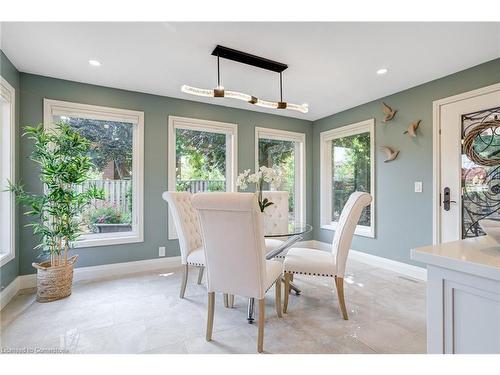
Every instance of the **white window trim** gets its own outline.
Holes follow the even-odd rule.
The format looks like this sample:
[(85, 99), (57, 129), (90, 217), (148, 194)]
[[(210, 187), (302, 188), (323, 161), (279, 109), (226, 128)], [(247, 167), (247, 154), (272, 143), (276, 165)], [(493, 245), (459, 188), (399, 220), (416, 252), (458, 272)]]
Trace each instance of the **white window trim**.
[(332, 188), (332, 168), (331, 141), (335, 139), (366, 132), (370, 132), (370, 156), (371, 160), (370, 167), (371, 171), (370, 192), (373, 198), (371, 205), (370, 219), (371, 225), (367, 226), (357, 225), (355, 232), (356, 235), (375, 238), (375, 119), (369, 119), (360, 122), (325, 131), (320, 133), (320, 178), (321, 182), (320, 205), (321, 207), (320, 212), (321, 228), (334, 231), (338, 223), (332, 220), (331, 206), (332, 200), (331, 194)]
[(81, 248), (132, 243), (143, 242), (144, 238), (144, 121), (144, 113), (145, 112), (76, 103), (48, 99), (44, 99), (44, 125), (45, 129), (54, 129), (53, 115), (63, 115), (71, 117), (76, 117), (134, 123), (133, 134), (133, 156), (132, 169), (133, 173), (132, 188), (135, 193), (132, 206), (133, 228), (132, 232), (124, 232), (110, 233), (99, 235), (82, 235), (75, 245), (76, 248)]
[[(228, 138), (226, 145), (226, 161), (229, 168), (226, 169), (226, 191), (230, 192), (234, 192), (236, 188), (236, 181), (238, 166), (238, 136), (237, 131), (238, 125), (233, 123), (228, 123), (199, 119), (174, 116), (168, 116), (168, 191), (176, 191), (176, 129), (188, 129), (198, 131), (207, 131), (221, 134), (225, 134)], [(178, 239), (173, 218), (169, 212), (168, 221), (168, 240)]]
[[(16, 114), (15, 105), (15, 89), (11, 86), (7, 80), (0, 76), (0, 94), (6, 99), (10, 105), (10, 113), (9, 136), (11, 156), (9, 169), (10, 169), (9, 179), (14, 183), (16, 179), (15, 166), (15, 118)], [(0, 254), (0, 267), (15, 259), (15, 200), (14, 193), (4, 193), (11, 195), (10, 204), (10, 231), (9, 252), (7, 253)], [(3, 190), (5, 181), (0, 181), (0, 191)]]
[(295, 173), (295, 197), (297, 203), (295, 215), (295, 220), (299, 222), (306, 223), (306, 137), (305, 133), (302, 133), (262, 127), (255, 127), (255, 170), (258, 170), (259, 166), (259, 148), (258, 150), (259, 139), (268, 139), (282, 141), (290, 141), (295, 142), (295, 164), (296, 168)]

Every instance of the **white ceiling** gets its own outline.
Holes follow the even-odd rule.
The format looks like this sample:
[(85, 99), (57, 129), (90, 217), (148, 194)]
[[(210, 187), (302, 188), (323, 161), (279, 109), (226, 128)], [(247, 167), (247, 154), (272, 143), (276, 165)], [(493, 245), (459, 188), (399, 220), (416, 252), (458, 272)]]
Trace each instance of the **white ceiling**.
[[(20, 71), (82, 82), (222, 105), (306, 119), (315, 120), (340, 111), (482, 63), (500, 57), (500, 23), (239, 23), (1, 23), (1, 48)], [(210, 54), (217, 44), (237, 49), (288, 64), (289, 68), (284, 73), (284, 100), (295, 103), (309, 103), (309, 114), (286, 111), (267, 110), (236, 100), (199, 98), (182, 93), (179, 88), (183, 84), (212, 89), (216, 84), (216, 59)], [(264, 99), (278, 100), (278, 74), (226, 60), (221, 60), (222, 83), (228, 89), (245, 92)], [(103, 64), (98, 68), (89, 66), (88, 59), (96, 59)], [(390, 71), (384, 76), (376, 76), (378, 68), (386, 68)]]

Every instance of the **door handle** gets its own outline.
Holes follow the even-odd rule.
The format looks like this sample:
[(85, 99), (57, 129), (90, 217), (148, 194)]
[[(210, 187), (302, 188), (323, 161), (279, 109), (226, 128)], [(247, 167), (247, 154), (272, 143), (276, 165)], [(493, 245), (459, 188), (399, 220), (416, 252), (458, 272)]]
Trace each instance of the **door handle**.
[(444, 195), (443, 204), (445, 212), (450, 210), (450, 204), (452, 203), (456, 203), (456, 201), (450, 200), (450, 189), (449, 187), (445, 187), (444, 190)]

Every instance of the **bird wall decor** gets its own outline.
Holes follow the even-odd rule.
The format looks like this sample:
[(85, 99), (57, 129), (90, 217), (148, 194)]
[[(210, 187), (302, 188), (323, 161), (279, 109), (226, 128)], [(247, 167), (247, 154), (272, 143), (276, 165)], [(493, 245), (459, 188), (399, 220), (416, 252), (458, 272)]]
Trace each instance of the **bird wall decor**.
[(408, 127), (408, 128), (404, 133), (404, 134), (408, 134), (411, 137), (416, 137), (416, 131), (419, 127), (421, 122), (421, 120), (419, 120), (412, 122)]
[(386, 160), (383, 161), (387, 163), (396, 159), (400, 151), (398, 150), (393, 150), (391, 147), (387, 146), (381, 146), (380, 149), (384, 152), (386, 156)]
[(394, 110), (384, 102), (382, 102), (383, 106), (382, 107), (383, 112), (385, 115), (383, 121), (383, 122), (387, 122), (393, 119), (397, 112), (397, 110)]

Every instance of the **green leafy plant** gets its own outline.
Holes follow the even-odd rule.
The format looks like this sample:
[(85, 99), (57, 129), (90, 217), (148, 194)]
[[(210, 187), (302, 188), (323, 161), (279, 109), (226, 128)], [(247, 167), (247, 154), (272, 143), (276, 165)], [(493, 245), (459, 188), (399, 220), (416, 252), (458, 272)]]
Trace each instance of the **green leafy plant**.
[(42, 249), (42, 254), (50, 256), (50, 266), (66, 265), (67, 261), (68, 250), (81, 234), (80, 227), (83, 223), (82, 212), (96, 200), (104, 200), (104, 191), (94, 185), (82, 192), (78, 192), (74, 187), (87, 180), (89, 174), (94, 167), (88, 155), (91, 142), (65, 123), (57, 123), (54, 131), (45, 130), (42, 124), (34, 127), (26, 125), (24, 136), (34, 142), (33, 149), (30, 159), (40, 166), (40, 179), (44, 186), (44, 194), (37, 195), (26, 192), (23, 185), (10, 182), (8, 190), (14, 192), (19, 203), (29, 208), (25, 214), (34, 218), (33, 222), (27, 225), (33, 227), (33, 234), (40, 236), (40, 242), (34, 249)]

